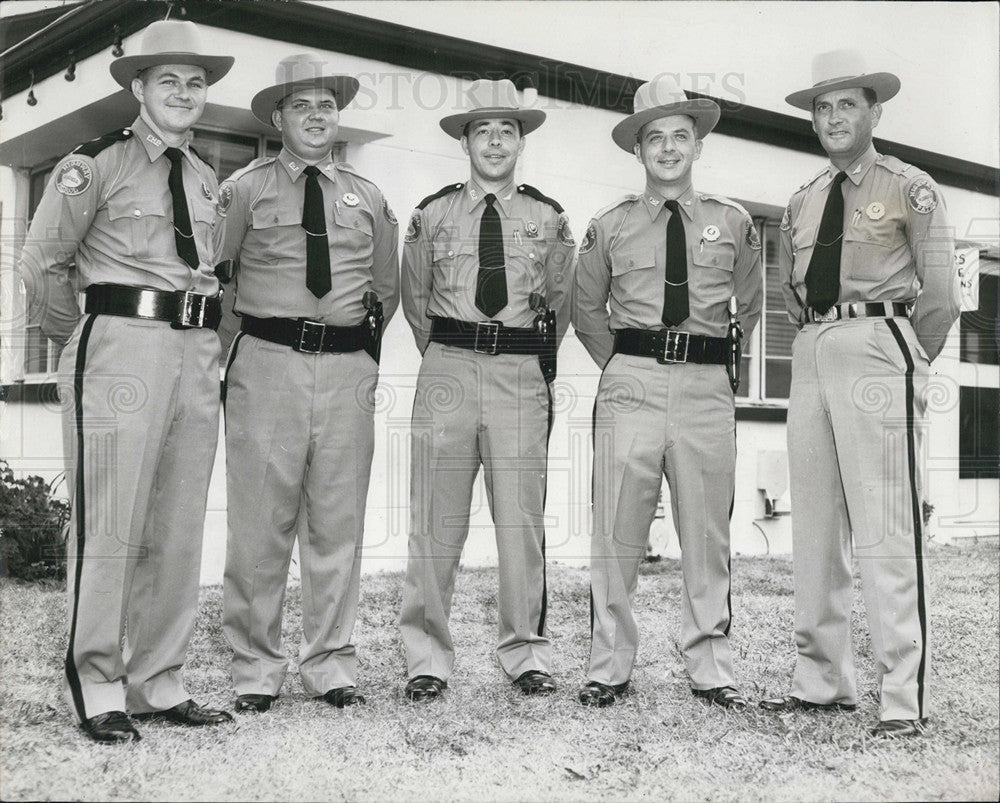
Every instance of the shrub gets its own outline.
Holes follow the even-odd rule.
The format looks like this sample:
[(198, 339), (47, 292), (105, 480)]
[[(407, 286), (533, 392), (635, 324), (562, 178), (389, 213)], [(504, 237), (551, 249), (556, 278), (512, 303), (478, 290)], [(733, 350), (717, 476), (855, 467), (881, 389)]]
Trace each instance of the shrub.
[(65, 579), (66, 564), (65, 545), (70, 515), (70, 503), (54, 496), (54, 491), (64, 477), (61, 473), (52, 483), (47, 483), (38, 475), (16, 480), (8, 462), (0, 460), (0, 571), (1, 575), (32, 581)]

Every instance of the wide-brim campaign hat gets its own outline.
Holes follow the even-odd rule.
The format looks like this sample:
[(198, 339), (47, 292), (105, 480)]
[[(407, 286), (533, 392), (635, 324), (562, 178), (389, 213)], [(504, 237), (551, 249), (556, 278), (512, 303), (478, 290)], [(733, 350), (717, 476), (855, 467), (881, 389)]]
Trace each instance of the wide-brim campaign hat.
[(178, 20), (164, 20), (151, 23), (144, 31), (137, 55), (122, 56), (111, 62), (109, 69), (114, 80), (125, 89), (130, 89), (132, 80), (142, 71), (150, 67), (168, 64), (181, 64), (199, 66), (205, 69), (207, 85), (214, 84), (229, 72), (235, 60), (232, 56), (209, 55), (206, 51), (201, 30), (194, 22)]
[(516, 88), (510, 79), (495, 80), (477, 79), (469, 86), (464, 99), (467, 110), (460, 113), (447, 116), (440, 120), (440, 126), (448, 135), (456, 139), (461, 139), (466, 125), (475, 120), (504, 118), (518, 120), (521, 124), (521, 135), (526, 135), (540, 127), (546, 118), (546, 114), (542, 110), (526, 109), (521, 106)]
[(297, 91), (320, 88), (330, 90), (333, 94), (338, 110), (342, 110), (355, 96), (359, 87), (359, 80), (352, 76), (332, 73), (325, 68), (326, 62), (317, 55), (309, 53), (301, 53), (284, 58), (277, 65), (275, 76), (276, 83), (258, 92), (251, 101), (251, 110), (255, 117), (266, 125), (273, 126), (272, 114), (284, 98)]
[(642, 85), (636, 90), (633, 101), (633, 113), (617, 124), (612, 131), (612, 138), (618, 146), (629, 153), (633, 152), (638, 133), (645, 124), (654, 120), (673, 115), (687, 115), (694, 119), (696, 137), (700, 140), (714, 129), (721, 116), (721, 110), (717, 103), (708, 98), (689, 99), (676, 78), (668, 73)]
[(868, 88), (875, 92), (877, 102), (882, 103), (894, 97), (900, 89), (900, 80), (896, 75), (886, 72), (868, 73), (864, 57), (857, 50), (843, 49), (818, 54), (814, 58), (812, 64), (813, 87), (789, 94), (785, 99), (790, 105), (812, 112), (814, 98), (822, 94), (839, 89), (854, 88)]

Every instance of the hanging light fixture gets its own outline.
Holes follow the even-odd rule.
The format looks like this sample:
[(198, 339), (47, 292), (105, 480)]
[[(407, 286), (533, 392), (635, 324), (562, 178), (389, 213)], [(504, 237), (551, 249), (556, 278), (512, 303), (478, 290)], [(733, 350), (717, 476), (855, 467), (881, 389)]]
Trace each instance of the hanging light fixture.
[(124, 55), (123, 44), (123, 40), (120, 25), (116, 24), (113, 26), (114, 42), (112, 50), (112, 55), (117, 58)]
[(29, 73), (30, 79), (29, 90), (26, 102), (30, 106), (35, 106), (38, 102), (35, 96), (33, 91), (34, 77), (34, 71), (30, 69)]
[(71, 82), (75, 80), (75, 75), (76, 65), (74, 51), (70, 49), (69, 54), (69, 62), (64, 77), (66, 81)]

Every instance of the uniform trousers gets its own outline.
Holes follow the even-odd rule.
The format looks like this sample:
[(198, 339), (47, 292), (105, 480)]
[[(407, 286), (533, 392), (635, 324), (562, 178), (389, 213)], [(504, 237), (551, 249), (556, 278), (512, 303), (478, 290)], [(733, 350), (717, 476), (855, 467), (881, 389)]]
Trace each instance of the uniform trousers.
[[(241, 333), (231, 347), (227, 372), (225, 409), (227, 458), (228, 535), (223, 594), (223, 630), (233, 651), (232, 674), (236, 693), (278, 695), (289, 663), (281, 648), (282, 609), (291, 555), (298, 531), (301, 568), (302, 636), (299, 653), (299, 673), (306, 693), (317, 697), (332, 689), (356, 685), (357, 658), (352, 636), (357, 616), (365, 509), (374, 447), (374, 396), (379, 366), (366, 352), (306, 354)], [(302, 515), (306, 526), (297, 526)]]
[(418, 378), (412, 417), (411, 481), (411, 533), (400, 623), (409, 676), (430, 675), (446, 680), (453, 674), (454, 648), (448, 625), (455, 581), (462, 551), (468, 534), (474, 481), (482, 464), (498, 550), (499, 596), (498, 660), (505, 674), (514, 679), (527, 670), (551, 671), (551, 643), (544, 633), (546, 602), (543, 517), (546, 482), (547, 445), (551, 410), (549, 391), (536, 355), (486, 355), (431, 342), (425, 351)]
[(188, 699), (181, 674), (196, 616), (207, 492), (218, 438), (219, 385), (218, 378), (219, 341), (215, 331), (200, 329), (176, 330), (164, 322), (94, 314), (82, 317), (60, 358), (59, 376), (67, 475), (74, 492), (67, 566), (69, 642), (65, 666), (66, 695), (78, 721), (115, 709), (141, 713), (169, 708)]
[(906, 318), (853, 320), (804, 326), (794, 341), (787, 433), (791, 487), (797, 659), (791, 694), (816, 703), (857, 703), (851, 638), (852, 582), (852, 535), (880, 684), (881, 719), (915, 719), (927, 716), (925, 681), (928, 668), (927, 614), (921, 522), (921, 466), (928, 360)]
[(631, 677), (639, 639), (632, 602), (664, 474), (670, 487), (673, 522), (679, 535), (683, 570), (681, 651), (692, 686), (700, 690), (735, 684), (728, 636), (731, 618), (729, 517), (734, 493), (735, 439), (734, 400), (723, 365), (660, 364), (654, 359), (615, 353), (602, 374), (596, 398), (594, 416), (593, 525), (591, 549), (592, 639), (588, 679), (611, 685), (622, 684)]

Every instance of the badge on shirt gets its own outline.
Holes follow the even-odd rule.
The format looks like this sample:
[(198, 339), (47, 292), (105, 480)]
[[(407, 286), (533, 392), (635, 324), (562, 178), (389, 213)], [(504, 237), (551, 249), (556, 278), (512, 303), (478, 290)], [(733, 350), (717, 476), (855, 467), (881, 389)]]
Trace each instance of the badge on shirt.
[(92, 182), (92, 171), (90, 165), (81, 158), (70, 158), (65, 161), (59, 170), (55, 185), (57, 190), (64, 195), (71, 196), (80, 195), (88, 189)]
[(345, 193), (342, 198), (344, 204), (349, 207), (354, 207), (359, 204), (359, 200), (358, 196), (353, 193)]
[(419, 210), (415, 210), (412, 214), (406, 231), (404, 235), (404, 243), (410, 243), (415, 242), (419, 236), (421, 228), (421, 214)]
[(753, 250), (757, 251), (761, 250), (762, 246), (757, 229), (752, 220), (748, 219), (746, 222), (746, 240), (749, 247)]
[[(383, 198), (383, 208), (384, 216), (391, 225), (397, 225), (398, 222), (391, 209), (389, 206), (387, 199)], [(347, 198), (345, 195), (345, 203), (347, 203)], [(358, 202), (356, 198), (354, 202)]]
[(596, 225), (591, 221), (586, 231), (580, 247), (579, 253), (584, 254), (590, 252), (596, 246)]
[(883, 204), (879, 202), (873, 202), (867, 206), (865, 212), (868, 218), (873, 221), (877, 221), (883, 218), (885, 214), (885, 208)]
[(575, 241), (569, 227), (568, 215), (564, 212), (560, 214), (558, 222), (557, 235), (559, 241), (563, 246), (571, 247), (575, 245)]
[(927, 214), (935, 210), (938, 204), (937, 194), (932, 185), (927, 179), (918, 179), (912, 184), (908, 193), (909, 204), (914, 211), (921, 214)]
[(225, 216), (228, 209), (231, 204), (233, 197), (233, 185), (229, 182), (225, 182), (220, 188), (219, 193), (218, 210), (221, 215)]
[(525, 225), (525, 232), (528, 237), (533, 238), (537, 237), (539, 232), (538, 225), (533, 221), (527, 221)]
[(702, 239), (708, 242), (714, 242), (718, 240), (721, 233), (719, 228), (714, 225), (706, 226), (702, 234)]

